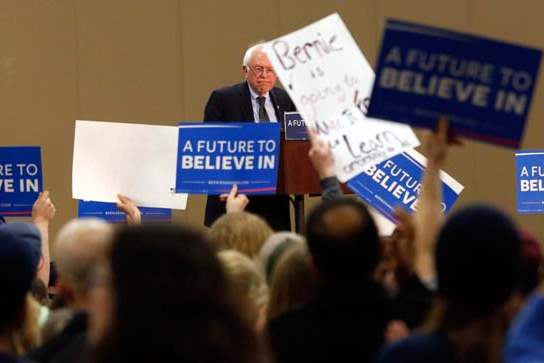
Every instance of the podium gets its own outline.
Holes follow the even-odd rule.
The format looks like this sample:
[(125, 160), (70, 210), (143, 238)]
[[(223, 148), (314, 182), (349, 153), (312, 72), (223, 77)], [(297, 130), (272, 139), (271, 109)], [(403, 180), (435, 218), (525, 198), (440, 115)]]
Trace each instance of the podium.
[[(295, 227), (296, 232), (302, 234), (304, 230), (305, 217), (304, 212), (304, 195), (320, 195), (321, 191), (319, 177), (307, 155), (311, 146), (310, 141), (300, 140), (285, 140), (284, 130), (282, 129), (281, 134), (279, 167), (278, 171), (277, 194), (294, 195)], [(341, 186), (344, 192), (351, 193), (345, 186)]]

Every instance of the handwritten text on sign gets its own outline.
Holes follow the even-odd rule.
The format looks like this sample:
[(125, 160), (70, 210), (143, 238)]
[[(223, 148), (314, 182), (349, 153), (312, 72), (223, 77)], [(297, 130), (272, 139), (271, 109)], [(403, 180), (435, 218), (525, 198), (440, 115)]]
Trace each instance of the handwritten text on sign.
[(311, 126), (321, 122), (335, 120), (342, 112), (355, 106), (362, 112), (366, 113), (371, 89), (374, 78), (374, 73), (338, 14), (333, 14), (299, 30), (266, 43), (264, 48), (277, 74), (305, 121)]
[(264, 47), (276, 72), (306, 123), (310, 127), (315, 127), (319, 135), (325, 138), (332, 148), (337, 164), (339, 179), (343, 182), (361, 172), (368, 166), (386, 159), (408, 148), (419, 146), (419, 141), (408, 126), (384, 122), (380, 126), (365, 116), (369, 103), (369, 97), (374, 79), (374, 72), (338, 14), (333, 14), (299, 30), (269, 42)]
[(390, 158), (408, 149), (419, 145), (419, 141), (411, 129), (401, 125), (389, 122), (366, 119), (358, 110), (354, 109), (345, 112), (342, 116), (343, 126), (337, 129), (330, 128), (321, 132), (319, 136), (329, 143), (335, 159), (336, 171), (337, 176), (341, 182), (346, 182), (371, 166)]

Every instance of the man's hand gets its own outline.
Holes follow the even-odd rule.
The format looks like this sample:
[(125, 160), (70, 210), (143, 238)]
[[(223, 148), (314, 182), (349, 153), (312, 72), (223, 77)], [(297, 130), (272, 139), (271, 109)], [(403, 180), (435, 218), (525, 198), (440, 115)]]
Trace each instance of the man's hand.
[(219, 199), (226, 202), (226, 210), (227, 214), (232, 213), (244, 211), (246, 206), (249, 202), (249, 200), (245, 194), (237, 194), (238, 189), (236, 184), (234, 184), (231, 189), (230, 194), (221, 194)]
[(56, 213), (55, 207), (50, 198), (49, 191), (42, 191), (39, 195), (34, 204), (32, 210), (32, 222), (37, 225), (44, 224), (48, 224), (54, 217)]
[(443, 117), (437, 122), (437, 130), (427, 136), (425, 145), (426, 155), (430, 163), (433, 163), (437, 165), (443, 165), (447, 157), (448, 147), (450, 145), (460, 145), (461, 141), (457, 138), (449, 134), (449, 121)]
[(334, 158), (330, 149), (328, 143), (318, 136), (316, 130), (312, 128), (309, 128), (308, 131), (311, 143), (311, 147), (309, 151), (308, 155), (314, 167), (318, 174), (320, 179), (323, 179), (335, 176), (335, 163)]
[(54, 204), (52, 202), (48, 191), (42, 191), (39, 195), (32, 208), (32, 221), (39, 231), (41, 236), (41, 256), (40, 261), (37, 267), (37, 277), (42, 280), (46, 287), (49, 283), (50, 267), (49, 238), (49, 222), (54, 218), (56, 211)]
[(129, 198), (121, 194), (117, 194), (119, 201), (117, 204), (117, 208), (124, 212), (127, 220), (127, 224), (132, 225), (137, 225), (141, 223), (141, 215), (140, 211), (134, 202)]

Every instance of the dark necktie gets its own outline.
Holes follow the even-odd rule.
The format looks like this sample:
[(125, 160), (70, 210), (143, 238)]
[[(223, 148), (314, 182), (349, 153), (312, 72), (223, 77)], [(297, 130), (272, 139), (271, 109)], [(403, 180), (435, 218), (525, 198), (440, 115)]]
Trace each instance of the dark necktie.
[(258, 114), (259, 116), (259, 122), (270, 122), (270, 120), (266, 111), (265, 106), (265, 97), (257, 97), (257, 99), (259, 106)]

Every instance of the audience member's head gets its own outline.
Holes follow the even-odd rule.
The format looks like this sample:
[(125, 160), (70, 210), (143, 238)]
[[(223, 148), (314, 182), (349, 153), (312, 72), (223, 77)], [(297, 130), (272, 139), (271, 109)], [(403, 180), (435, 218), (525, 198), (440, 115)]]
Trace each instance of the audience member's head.
[(97, 361), (136, 362), (216, 362), (259, 362), (256, 337), (248, 321), (244, 319), (234, 299), (222, 266), (213, 249), (200, 234), (178, 226), (168, 225), (143, 225), (129, 227), (119, 230), (114, 237), (109, 258), (101, 277), (98, 275), (93, 293), (93, 307), (91, 311), (91, 340), (95, 342)]
[(305, 245), (305, 240), (303, 236), (292, 232), (282, 231), (284, 232), (275, 232), (267, 238), (259, 253), (258, 260), (259, 263), (266, 276), (268, 283), (270, 283), (273, 272), (281, 256), (291, 249), (292, 247)]
[(74, 308), (81, 308), (85, 309), (88, 302), (90, 285), (92, 280), (93, 273), (97, 263), (105, 253), (113, 231), (111, 226), (102, 220), (88, 218), (90, 219), (76, 219), (69, 222), (61, 228), (56, 238), (53, 253), (55, 257), (58, 273), (57, 291), (65, 300), (68, 304)]
[(36, 241), (40, 241), (39, 233), (33, 225), (24, 223), (15, 223), (0, 224), (0, 285), (2, 289), (2, 298), (0, 298), (0, 338), (8, 336), (21, 327), (25, 319), (27, 294), (30, 290), (31, 285), (36, 273), (40, 255), (36, 253), (34, 245)]
[(240, 298), (242, 305), (246, 307), (244, 310), (252, 324), (259, 330), (264, 327), (266, 312), (268, 301), (268, 287), (264, 277), (254, 261), (244, 254), (234, 250), (223, 250), (217, 254), (225, 269), (227, 277), (233, 289), (234, 295)]
[(260, 217), (254, 214), (246, 212), (237, 212), (235, 213), (225, 214), (215, 221), (212, 225), (209, 232), (209, 241), (220, 249), (233, 249), (243, 253), (252, 258), (256, 257), (265, 241), (273, 232), (269, 225)]
[(502, 346), (505, 334), (512, 317), (513, 294), (519, 287), (521, 256), (521, 243), (516, 226), (506, 215), (494, 208), (483, 205), (473, 205), (461, 209), (450, 215), (438, 235), (435, 253), (435, 261), (438, 283), (438, 293), (428, 318), (427, 329), (446, 332), (454, 348), (458, 362), (499, 362), (502, 354)]
[(449, 217), (439, 234), (436, 249), (435, 259), (437, 272), (439, 294), (453, 304), (458, 304), (469, 314), (479, 315), (491, 313), (505, 303), (519, 283), (521, 255), (521, 245), (517, 229), (511, 220), (501, 212), (489, 206), (476, 205), (460, 209)]
[(344, 198), (338, 200), (322, 203), (311, 212), (307, 224), (307, 243), (320, 280), (332, 279), (339, 282), (370, 277), (380, 259), (380, 242), (377, 230), (373, 220), (364, 204), (355, 200)]
[(278, 261), (271, 277), (269, 302), (267, 320), (270, 321), (283, 314), (296, 309), (309, 302), (314, 298), (316, 286), (315, 275), (310, 267), (309, 260), (309, 254), (306, 246), (302, 243), (294, 246), (284, 253)]

